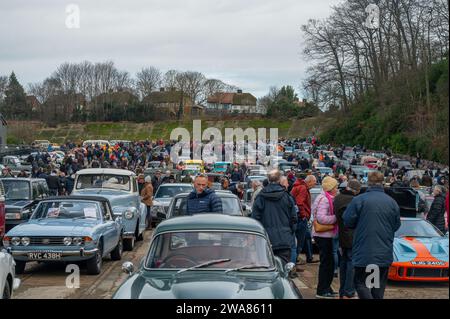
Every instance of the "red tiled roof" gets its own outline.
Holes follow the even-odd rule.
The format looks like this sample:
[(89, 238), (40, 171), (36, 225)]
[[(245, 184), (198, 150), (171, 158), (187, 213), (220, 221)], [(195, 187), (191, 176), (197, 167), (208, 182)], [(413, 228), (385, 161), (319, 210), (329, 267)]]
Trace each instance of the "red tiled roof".
[(233, 103), (233, 99), (234, 93), (217, 93), (212, 96), (208, 97), (207, 102), (210, 103), (228, 104), (232, 104)]

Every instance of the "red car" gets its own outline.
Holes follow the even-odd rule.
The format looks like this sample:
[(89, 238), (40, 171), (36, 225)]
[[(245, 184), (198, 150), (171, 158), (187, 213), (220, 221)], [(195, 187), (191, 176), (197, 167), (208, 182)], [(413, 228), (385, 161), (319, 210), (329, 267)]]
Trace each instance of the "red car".
[(0, 243), (5, 233), (5, 200), (3, 184), (2, 184), (0, 180)]

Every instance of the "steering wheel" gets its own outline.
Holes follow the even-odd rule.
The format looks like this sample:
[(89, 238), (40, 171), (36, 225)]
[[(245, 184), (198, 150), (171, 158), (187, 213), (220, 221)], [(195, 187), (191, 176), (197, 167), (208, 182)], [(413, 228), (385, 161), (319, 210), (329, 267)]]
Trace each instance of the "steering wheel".
[[(165, 264), (173, 265), (177, 267), (178, 267), (178, 265), (175, 261), (175, 264), (169, 262), (170, 260), (177, 261), (181, 261), (182, 267), (189, 267), (194, 266), (198, 264), (198, 262), (193, 259), (189, 256), (185, 254), (173, 254), (166, 257), (162, 260), (161, 265), (167, 265)], [(187, 265), (183, 265), (186, 261), (189, 264)]]

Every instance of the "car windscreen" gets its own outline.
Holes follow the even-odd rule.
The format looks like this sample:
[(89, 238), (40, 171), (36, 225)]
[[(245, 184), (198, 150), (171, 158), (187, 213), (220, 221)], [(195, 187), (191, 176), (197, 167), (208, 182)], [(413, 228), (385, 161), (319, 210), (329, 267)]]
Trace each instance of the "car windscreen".
[(101, 174), (84, 174), (78, 176), (76, 185), (76, 189), (97, 188), (103, 188), (120, 190), (125, 191), (131, 191), (131, 186), (130, 177), (125, 175)]
[(82, 201), (72, 201), (68, 200), (66, 201), (47, 201), (43, 202), (38, 206), (33, 214), (32, 219), (71, 219), (75, 218), (80, 219), (99, 219), (101, 215), (99, 206), (96, 202)]
[(205, 231), (178, 232), (171, 232), (158, 235), (153, 241), (146, 263), (146, 268), (160, 269), (164, 268), (174, 269), (192, 267), (208, 261), (220, 259), (230, 259), (210, 266), (207, 268), (226, 269), (251, 265), (256, 265), (264, 267), (273, 268), (274, 264), (269, 245), (265, 238), (257, 234), (241, 232), (211, 231)]
[(395, 234), (395, 237), (437, 237), (444, 235), (432, 225), (428, 222), (424, 220), (401, 220), (401, 226)]
[(4, 187), (5, 193), (5, 199), (8, 200), (29, 200), (30, 198), (30, 183), (26, 181), (16, 180), (3, 179), (1, 180), (2, 182)]
[(184, 185), (178, 185), (174, 186), (174, 185), (167, 186), (161, 185), (158, 189), (155, 195), (155, 198), (171, 198), (178, 194), (183, 193), (188, 193), (192, 191), (193, 187), (188, 184)]

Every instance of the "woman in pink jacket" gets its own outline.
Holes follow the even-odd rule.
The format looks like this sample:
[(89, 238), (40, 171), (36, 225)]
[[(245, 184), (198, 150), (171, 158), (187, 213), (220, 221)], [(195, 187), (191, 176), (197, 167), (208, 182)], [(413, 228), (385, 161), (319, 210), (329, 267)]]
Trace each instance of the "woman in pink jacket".
[(335, 237), (338, 231), (337, 224), (337, 220), (333, 208), (333, 200), (338, 190), (338, 184), (337, 180), (328, 176), (322, 180), (322, 191), (315, 200), (312, 208), (312, 212), (314, 217), (314, 221), (323, 225), (335, 225), (328, 231), (323, 231), (319, 232), (313, 227), (312, 235), (319, 248), (320, 257), (319, 274), (316, 298), (327, 299), (334, 299), (339, 295), (333, 291), (331, 286), (334, 276), (333, 238)]

